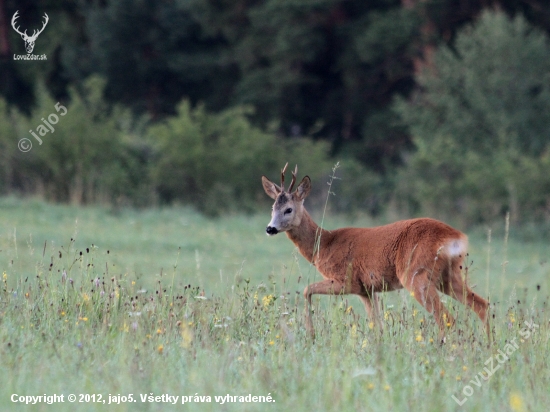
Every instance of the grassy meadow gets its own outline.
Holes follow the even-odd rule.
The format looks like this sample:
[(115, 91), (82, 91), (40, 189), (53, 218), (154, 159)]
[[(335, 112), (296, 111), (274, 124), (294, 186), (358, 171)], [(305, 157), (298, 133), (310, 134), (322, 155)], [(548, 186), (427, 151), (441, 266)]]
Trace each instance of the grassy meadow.
[[(269, 208), (257, 216), (232, 215), (210, 220), (187, 208), (112, 211), (106, 208), (50, 205), (39, 201), (2, 198), (0, 206), (0, 410), (67, 411), (158, 411), (163, 410), (242, 411), (270, 410), (277, 411), (547, 411), (550, 400), (549, 338), (550, 241), (529, 240), (512, 230), (506, 238), (503, 224), (494, 227), (490, 242), (485, 227), (470, 231), (470, 284), (492, 302), (494, 344), (489, 348), (481, 323), (473, 313), (448, 297), (443, 298), (458, 320), (443, 346), (438, 344), (436, 322), (404, 290), (383, 295), (384, 327), (382, 332), (371, 324), (358, 297), (314, 297), (316, 338), (314, 343), (305, 334), (303, 290), (307, 283), (321, 280), (321, 276), (300, 256), (284, 234), (269, 239), (263, 232), (269, 220)], [(42, 402), (29, 407), (11, 400), (20, 396), (64, 394), (64, 402), (51, 405)], [(328, 214), (325, 218), (325, 227), (378, 225), (365, 217), (353, 220)], [(162, 395), (178, 396), (176, 405), (164, 403)], [(67, 400), (69, 394), (78, 395), (75, 404)], [(266, 402), (252, 402), (248, 394)]]

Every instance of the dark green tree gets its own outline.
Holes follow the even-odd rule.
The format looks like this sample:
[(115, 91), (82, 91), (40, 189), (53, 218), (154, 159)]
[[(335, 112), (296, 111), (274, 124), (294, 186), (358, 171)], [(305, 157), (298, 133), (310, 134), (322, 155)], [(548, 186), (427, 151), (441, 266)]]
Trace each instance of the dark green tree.
[(548, 165), (550, 125), (550, 45), (546, 35), (532, 26), (520, 15), (511, 20), (505, 13), (485, 11), (475, 25), (460, 30), (452, 47), (442, 46), (434, 54), (432, 64), (426, 66), (416, 79), (421, 88), (407, 101), (402, 100), (397, 106), (414, 139), (417, 150), (409, 159), (401, 177), (402, 191), (408, 194), (413, 201), (436, 214), (442, 209), (462, 215), (471, 221), (490, 220), (509, 210), (513, 221), (544, 216), (549, 203), (550, 175), (543, 165)]

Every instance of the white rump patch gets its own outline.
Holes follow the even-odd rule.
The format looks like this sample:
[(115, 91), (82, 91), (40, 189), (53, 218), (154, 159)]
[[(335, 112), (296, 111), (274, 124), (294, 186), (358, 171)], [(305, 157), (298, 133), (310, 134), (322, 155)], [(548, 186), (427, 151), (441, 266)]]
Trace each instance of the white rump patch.
[(467, 251), (467, 241), (460, 239), (453, 239), (448, 242), (446, 249), (450, 257), (455, 257), (461, 255), (465, 255)]

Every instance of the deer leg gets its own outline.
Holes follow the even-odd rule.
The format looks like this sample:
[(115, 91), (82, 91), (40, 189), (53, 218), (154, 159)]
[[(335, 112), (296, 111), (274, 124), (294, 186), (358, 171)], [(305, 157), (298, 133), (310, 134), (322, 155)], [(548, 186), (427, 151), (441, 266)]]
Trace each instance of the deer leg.
[(437, 287), (431, 279), (430, 273), (431, 272), (424, 268), (419, 268), (413, 275), (403, 286), (408, 290), (409, 290), (414, 297), (428, 312), (433, 314), (436, 321), (440, 329), (440, 333), (439, 337), (441, 342), (445, 342), (445, 333), (446, 327), (454, 324), (454, 319), (441, 302), (437, 291)]
[(489, 305), (488, 301), (475, 293), (471, 290), (462, 278), (459, 269), (452, 267), (449, 281), (443, 285), (442, 291), (471, 309), (476, 313), (484, 324), (489, 342), (491, 344), (491, 337), (489, 319)]
[(378, 295), (374, 292), (373, 296), (367, 295), (368, 296), (362, 295), (358, 295), (364, 304), (370, 320), (374, 322), (376, 326), (382, 330), (383, 328), (380, 316), (380, 312)]
[(314, 294), (330, 295), (347, 294), (352, 293), (343, 283), (333, 280), (328, 279), (311, 284), (305, 287), (303, 294), (306, 300), (306, 328), (311, 337), (314, 338), (315, 334), (312, 320), (311, 307), (312, 304), (311, 299)]

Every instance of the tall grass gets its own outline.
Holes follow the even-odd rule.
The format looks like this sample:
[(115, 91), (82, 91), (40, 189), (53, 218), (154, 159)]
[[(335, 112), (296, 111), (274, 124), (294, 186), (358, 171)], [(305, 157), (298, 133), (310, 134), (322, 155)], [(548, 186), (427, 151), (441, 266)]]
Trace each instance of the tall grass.
[[(206, 220), (193, 211), (182, 209), (137, 212), (128, 210), (114, 216), (104, 209), (82, 209), (9, 199), (0, 200), (0, 410), (21, 410), (23, 406), (10, 400), (11, 395), (98, 394), (108, 403), (109, 395), (132, 395), (137, 402), (119, 404), (87, 403), (37, 404), (32, 410), (288, 410), (378, 411), (383, 410), (441, 411), (448, 410), (545, 410), (550, 399), (548, 357), (549, 344), (547, 243), (523, 244), (510, 237), (507, 244), (508, 262), (506, 273), (501, 268), (504, 242), (493, 237), (489, 270), (495, 343), (488, 349), (482, 326), (474, 313), (448, 297), (444, 300), (458, 320), (442, 346), (437, 343), (437, 327), (433, 319), (405, 292), (385, 293), (384, 332), (373, 330), (359, 301), (350, 296), (314, 298), (315, 344), (308, 337), (304, 328), (304, 263), (286, 239), (267, 239), (262, 232), (269, 215)], [(482, 236), (470, 238), (470, 283), (485, 281), (485, 260)], [(518, 347), (508, 358), (487, 382), (479, 377), (488, 360), (515, 338)], [(274, 403), (221, 403), (214, 397), (229, 395), (273, 396)], [(142, 402), (139, 394), (180, 395), (179, 405)], [(181, 404), (181, 396), (193, 397), (210, 396), (212, 401)], [(527, 339), (521, 333), (526, 321), (540, 325)], [(344, 225), (342, 219), (329, 216), (327, 224)], [(470, 397), (463, 393), (467, 384), (474, 390)], [(460, 407), (451, 396), (467, 401)], [(480, 387), (470, 382), (480, 380)]]

